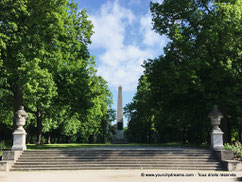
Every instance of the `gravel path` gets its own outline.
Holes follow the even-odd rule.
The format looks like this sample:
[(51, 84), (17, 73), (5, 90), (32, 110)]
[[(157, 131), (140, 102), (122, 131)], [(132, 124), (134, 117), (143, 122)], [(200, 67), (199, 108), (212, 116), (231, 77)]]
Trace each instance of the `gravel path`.
[(173, 182), (177, 181), (194, 182), (206, 181), (217, 182), (227, 182), (238, 181), (238, 179), (242, 180), (242, 172), (228, 172), (202, 171), (198, 171), (164, 170), (95, 170), (82, 170), (80, 171), (56, 171), (22, 172), (0, 172), (0, 182), (111, 182), (115, 181), (120, 182), (154, 182), (158, 181)]

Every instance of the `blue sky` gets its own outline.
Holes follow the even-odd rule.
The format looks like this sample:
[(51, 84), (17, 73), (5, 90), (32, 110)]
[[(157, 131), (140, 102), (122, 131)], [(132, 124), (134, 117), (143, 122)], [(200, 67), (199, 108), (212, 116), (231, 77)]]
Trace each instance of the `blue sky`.
[[(117, 98), (118, 86), (121, 84), (123, 88), (123, 108), (127, 103), (131, 102), (136, 90), (139, 78), (143, 72), (143, 68), (141, 66), (144, 60), (156, 58), (163, 53), (163, 48), (167, 42), (166, 38), (156, 33), (152, 30), (152, 24), (150, 12), (149, 10), (150, 0), (75, 0), (79, 5), (79, 9), (86, 9), (90, 20), (91, 20), (94, 26), (94, 34), (92, 37), (92, 43), (89, 47), (91, 55), (95, 56), (96, 66), (98, 71), (97, 74), (101, 76), (106, 80), (113, 95), (113, 108), (117, 110)], [(152, 2), (160, 2), (163, 0), (152, 0)], [(125, 126), (128, 124), (125, 118)]]

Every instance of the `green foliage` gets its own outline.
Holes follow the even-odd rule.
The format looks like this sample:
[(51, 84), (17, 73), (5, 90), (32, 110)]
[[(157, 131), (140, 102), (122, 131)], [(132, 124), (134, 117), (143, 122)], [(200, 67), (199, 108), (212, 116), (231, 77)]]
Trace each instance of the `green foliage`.
[(86, 141), (91, 136), (97, 137), (102, 131), (101, 123), (108, 122), (110, 105), (112, 98), (106, 82), (100, 77), (96, 76), (94, 57), (89, 54), (88, 46), (91, 42), (91, 37), (93, 33), (93, 26), (88, 17), (86, 10), (79, 11), (76, 4), (72, 1), (64, 0), (49, 0), (48, 2), (44, 0), (22, 0), (16, 1), (6, 0), (0, 2), (0, 102), (0, 126), (7, 125), (7, 128), (15, 127), (15, 123), (12, 115), (18, 110), (20, 105), (25, 105), (25, 110), (29, 113), (29, 117), (26, 127), (28, 134), (27, 142), (36, 142), (41, 145), (43, 135), (50, 141), (54, 142)]
[(108, 143), (102, 144), (97, 144), (79, 143), (72, 143), (50, 144), (37, 145), (33, 144), (27, 144), (27, 148), (28, 150), (32, 150), (51, 149), (58, 149), (75, 148), (90, 148), (107, 147), (105, 148), (111, 147), (109, 148), (118, 147), (125, 147), (123, 146), (132, 147), (148, 147), (146, 148), (155, 147), (190, 147), (203, 148), (208, 149), (209, 147), (210, 146), (203, 145), (199, 146), (187, 144), (183, 144), (172, 142), (173, 143), (159, 144), (142, 144), (138, 143), (120, 144), (112, 144)]
[(224, 144), (224, 146), (226, 150), (230, 150), (234, 152), (236, 158), (240, 158), (238, 159), (242, 160), (242, 147), (241, 143), (237, 141), (238, 142), (233, 143), (235, 144), (230, 144), (228, 143)]
[(152, 103), (150, 99), (151, 95), (150, 94), (149, 82), (147, 82), (147, 78), (144, 74), (139, 80), (139, 84), (137, 88), (137, 94), (133, 97), (133, 102), (127, 105), (124, 109), (124, 113), (127, 117), (129, 121), (128, 128), (126, 132), (127, 139), (131, 142), (143, 142), (150, 143), (155, 141), (155, 136), (157, 132), (154, 126), (154, 117), (153, 113), (151, 109)]
[(94, 76), (91, 83), (92, 85), (91, 94), (92, 92), (93, 97), (92, 101), (93, 107), (88, 110), (88, 115), (86, 119), (86, 123), (82, 123), (87, 125), (86, 126), (86, 131), (83, 131), (83, 133), (87, 133), (89, 136), (93, 137), (93, 139), (89, 139), (89, 142), (94, 143), (92, 142), (96, 141), (104, 143), (106, 142), (109, 135), (111, 135), (111, 123), (115, 118), (115, 116), (113, 116), (113, 111), (111, 110), (112, 98), (111, 92), (108, 89), (107, 82), (101, 77)]
[[(144, 142), (147, 141), (147, 131), (153, 129), (154, 137), (153, 141), (161, 142), (178, 141), (184, 143), (209, 143), (209, 137), (210, 123), (207, 116), (214, 104), (217, 104), (224, 117), (221, 126), (225, 134), (225, 139), (229, 142), (231, 138), (231, 132), (233, 131), (238, 133), (236, 140), (241, 140), (242, 120), (241, 121), (242, 89), (242, 74), (241, 70), (242, 62), (242, 40), (240, 35), (242, 34), (242, 18), (241, 14), (242, 8), (242, 0), (226, 1), (218, 1), (210, 0), (206, 1), (190, 0), (181, 1), (171, 0), (164, 0), (162, 4), (152, 2), (150, 7), (153, 19), (153, 29), (158, 33), (162, 35), (166, 35), (170, 41), (164, 49), (164, 54), (153, 60), (148, 60), (144, 62), (145, 71), (140, 80), (137, 92), (132, 102), (126, 106), (127, 115), (129, 116), (129, 134), (131, 139)], [(143, 78), (146, 78), (147, 85), (142, 84)], [(141, 127), (136, 131), (135, 127)]]
[(1, 141), (0, 144), (0, 151), (3, 151), (1, 150), (6, 149), (6, 146), (4, 141)]

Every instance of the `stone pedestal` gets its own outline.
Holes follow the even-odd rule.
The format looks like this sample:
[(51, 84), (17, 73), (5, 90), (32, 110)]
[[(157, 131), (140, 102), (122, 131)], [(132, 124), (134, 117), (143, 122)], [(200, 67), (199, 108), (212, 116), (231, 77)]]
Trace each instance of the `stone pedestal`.
[(16, 130), (15, 131), (13, 134), (13, 143), (12, 150), (22, 150), (22, 151), (27, 149), (26, 146), (26, 137), (27, 133), (24, 130), (20, 131)]
[(217, 151), (224, 150), (223, 141), (223, 133), (219, 126), (221, 122), (221, 118), (223, 118), (223, 117), (222, 113), (220, 113), (217, 107), (217, 105), (214, 105), (212, 110), (209, 114), (208, 117), (210, 118), (212, 126), (213, 126), (211, 133), (210, 131), (211, 141), (211, 149), (215, 151)]
[(24, 128), (22, 127), (25, 125), (26, 121), (27, 117), (28, 119), (28, 114), (24, 111), (24, 107), (22, 106), (20, 106), (20, 108), (15, 114), (15, 116), (17, 128), (14, 132), (13, 135), (13, 143), (12, 150), (17, 151), (15, 150), (19, 150), (21, 151), (26, 150), (26, 136), (27, 134)]
[(217, 151), (224, 150), (223, 139), (223, 132), (220, 130), (212, 130), (210, 134), (211, 138), (211, 149), (215, 151)]
[(116, 130), (116, 139), (124, 139), (124, 131), (122, 130)]

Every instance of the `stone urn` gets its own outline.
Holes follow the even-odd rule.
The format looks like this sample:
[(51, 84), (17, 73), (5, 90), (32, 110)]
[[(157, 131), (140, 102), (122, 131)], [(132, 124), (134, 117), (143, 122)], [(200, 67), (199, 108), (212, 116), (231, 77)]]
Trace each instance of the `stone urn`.
[(223, 116), (219, 111), (217, 107), (217, 105), (214, 105), (212, 110), (209, 114), (208, 117), (210, 118), (211, 122), (211, 123), (213, 127), (210, 133), (211, 139), (211, 149), (214, 151), (219, 151), (224, 150), (223, 141), (223, 133), (221, 129), (220, 130), (219, 126), (221, 122), (221, 118), (222, 120)]
[(24, 107), (22, 106), (20, 106), (20, 109), (15, 113), (15, 117), (17, 128), (14, 132), (13, 135), (13, 143), (12, 150), (17, 151), (22, 151), (27, 149), (26, 146), (26, 136), (27, 134), (24, 128), (23, 127), (26, 123), (26, 119), (28, 118), (28, 114), (24, 111)]
[(17, 128), (18, 131), (24, 131), (24, 128), (23, 127), (26, 123), (26, 119), (28, 118), (28, 114), (25, 112), (24, 107), (25, 106), (20, 106), (20, 108), (15, 114), (15, 116)]
[(208, 117), (210, 118), (212, 126), (213, 126), (213, 130), (221, 130), (219, 127), (219, 126), (221, 122), (221, 118), (222, 120), (223, 116), (219, 111), (217, 107), (217, 105), (214, 105), (212, 110), (209, 114)]

